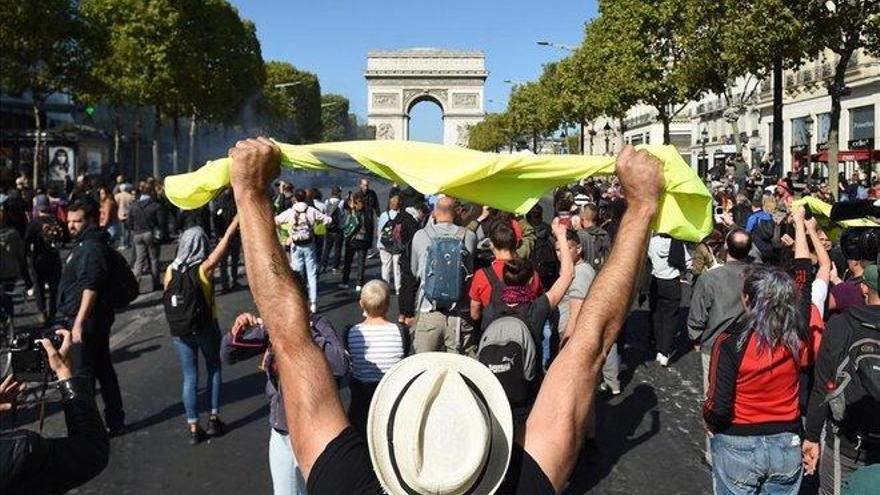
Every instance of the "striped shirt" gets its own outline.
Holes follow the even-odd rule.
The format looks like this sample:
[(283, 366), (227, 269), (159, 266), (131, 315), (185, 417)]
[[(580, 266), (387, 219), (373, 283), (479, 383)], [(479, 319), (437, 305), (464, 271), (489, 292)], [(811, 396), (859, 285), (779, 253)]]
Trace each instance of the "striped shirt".
[(370, 325), (358, 324), (352, 327), (348, 333), (347, 344), (352, 360), (354, 378), (363, 383), (374, 383), (380, 381), (384, 374), (394, 365), (405, 357), (404, 343), (398, 325), (391, 323), (381, 325)]

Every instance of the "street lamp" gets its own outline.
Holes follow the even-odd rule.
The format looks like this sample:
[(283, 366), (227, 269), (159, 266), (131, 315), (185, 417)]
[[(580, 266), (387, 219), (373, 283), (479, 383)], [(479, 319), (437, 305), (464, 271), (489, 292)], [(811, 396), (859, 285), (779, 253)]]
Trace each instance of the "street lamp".
[(590, 138), (590, 155), (593, 155), (594, 149), (594, 138), (597, 134), (596, 130), (591, 127), (588, 131), (588, 134)]
[(575, 51), (576, 47), (571, 45), (565, 44), (558, 44), (551, 41), (543, 40), (539, 40), (541, 41), (537, 41), (537, 45), (541, 46), (557, 48), (561, 50), (570, 51)]
[(605, 154), (610, 155), (610, 138), (612, 130), (610, 123), (606, 122), (603, 128), (604, 133), (605, 147)]

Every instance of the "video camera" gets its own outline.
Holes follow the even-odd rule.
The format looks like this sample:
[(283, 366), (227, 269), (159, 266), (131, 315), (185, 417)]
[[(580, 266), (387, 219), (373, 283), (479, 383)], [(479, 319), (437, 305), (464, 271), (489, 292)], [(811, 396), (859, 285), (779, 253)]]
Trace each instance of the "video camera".
[[(880, 227), (863, 227), (861, 228), (848, 228), (841, 234), (840, 243), (841, 247), (847, 259), (876, 261), (880, 264)], [(836, 222), (853, 219), (870, 218), (880, 222), (880, 201), (863, 200), (837, 203), (833, 206), (831, 212), (831, 220)]]
[(39, 340), (44, 338), (49, 340), (56, 349), (60, 348), (63, 342), (63, 337), (55, 333), (55, 328), (45, 330), (37, 329), (20, 333), (11, 340), (8, 349), (0, 349), (0, 353), (9, 353), (12, 372), (18, 381), (40, 382), (51, 378), (52, 372), (45, 349)]

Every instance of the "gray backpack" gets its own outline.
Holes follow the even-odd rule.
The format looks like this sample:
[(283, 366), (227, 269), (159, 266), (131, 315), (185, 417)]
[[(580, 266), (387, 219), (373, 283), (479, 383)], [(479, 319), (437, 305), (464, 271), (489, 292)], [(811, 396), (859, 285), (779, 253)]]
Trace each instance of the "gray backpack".
[(536, 382), (538, 352), (533, 338), (526, 323), (514, 313), (516, 308), (511, 308), (511, 313), (501, 315), (490, 323), (484, 330), (478, 346), (477, 359), (491, 370), (503, 387), (511, 404), (515, 406), (527, 403), (532, 397)]

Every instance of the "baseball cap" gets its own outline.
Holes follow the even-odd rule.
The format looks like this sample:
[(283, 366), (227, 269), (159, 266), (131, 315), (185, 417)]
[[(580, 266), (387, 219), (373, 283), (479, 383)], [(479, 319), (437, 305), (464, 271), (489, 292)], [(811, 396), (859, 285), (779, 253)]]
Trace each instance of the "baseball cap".
[(868, 285), (871, 289), (875, 291), (880, 292), (880, 271), (877, 264), (871, 264), (866, 267), (862, 278), (864, 284)]

